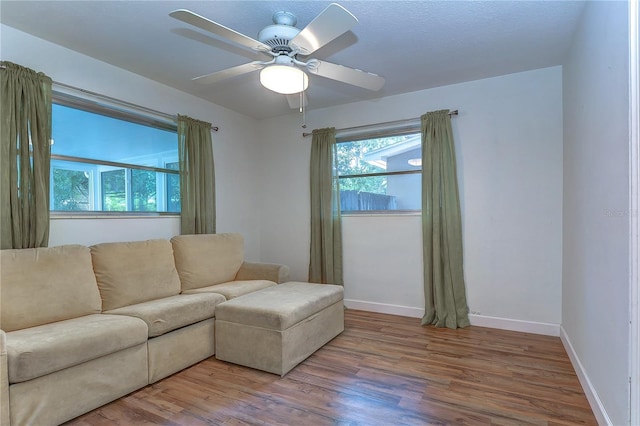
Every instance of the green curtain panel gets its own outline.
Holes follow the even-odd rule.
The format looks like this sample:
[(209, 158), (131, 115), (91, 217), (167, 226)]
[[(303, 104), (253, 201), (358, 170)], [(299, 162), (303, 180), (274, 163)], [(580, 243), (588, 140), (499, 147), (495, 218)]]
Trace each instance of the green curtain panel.
[(211, 123), (200, 121), (186, 116), (178, 115), (178, 145), (180, 169), (181, 217), (181, 234), (212, 234), (216, 232), (215, 172), (211, 133)]
[(313, 130), (310, 160), (310, 186), (311, 234), (309, 276), (309, 282), (336, 284), (343, 285), (342, 268), (342, 252), (341, 221), (339, 199), (339, 186), (335, 163), (336, 153), (335, 128), (327, 128)]
[(30, 248), (47, 246), (49, 237), (49, 198), (51, 139), (51, 102), (52, 80), (46, 75), (10, 62), (0, 62), (3, 68), (0, 72), (0, 115), (1, 119), (0, 162), (0, 244), (2, 249), (13, 248)]
[(456, 328), (469, 326), (463, 266), (463, 251), (460, 207), (457, 178), (455, 151), (449, 110), (441, 110), (427, 113), (421, 117), (422, 147), (423, 170), (422, 175), (422, 212), (424, 272), (425, 312), (422, 325), (430, 324), (440, 327)]

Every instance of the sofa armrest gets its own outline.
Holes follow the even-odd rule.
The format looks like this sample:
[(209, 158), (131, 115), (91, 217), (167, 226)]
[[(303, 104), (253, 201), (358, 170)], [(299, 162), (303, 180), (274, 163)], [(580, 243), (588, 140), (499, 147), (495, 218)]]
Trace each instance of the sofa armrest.
[(235, 280), (255, 280), (260, 279), (273, 281), (279, 284), (284, 282), (289, 281), (289, 267), (284, 265), (266, 263), (250, 262), (244, 261), (236, 276)]
[(9, 426), (10, 422), (9, 399), (8, 365), (7, 360), (6, 336), (4, 331), (0, 330), (0, 426)]

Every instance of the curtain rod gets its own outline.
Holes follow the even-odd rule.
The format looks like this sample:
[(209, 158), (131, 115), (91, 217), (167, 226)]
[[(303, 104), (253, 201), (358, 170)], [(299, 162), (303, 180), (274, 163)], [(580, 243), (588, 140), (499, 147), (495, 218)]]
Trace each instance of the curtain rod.
[[(101, 94), (77, 87), (56, 81), (52, 81), (53, 85), (87, 94), (114, 103), (130, 108), (145, 112), (176, 122), (178, 116), (169, 114), (149, 108)], [(220, 128), (217, 126), (212, 126), (210, 130), (217, 132)], [(6, 69), (6, 66), (0, 64), (0, 69)]]
[[(346, 128), (338, 129), (337, 128), (336, 132), (343, 132), (356, 130), (369, 128), (374, 126), (378, 127), (383, 126), (400, 125), (413, 123), (411, 122), (415, 121), (419, 119), (409, 119), (393, 121), (378, 123), (374, 125), (365, 125)], [(451, 116), (457, 116), (459, 113), (458, 109), (447, 113)], [(303, 132), (302, 135), (303, 137), (307, 137), (313, 134), (308, 132)]]
[[(73, 90), (88, 94), (97, 98), (102, 99), (131, 108), (141, 111), (149, 113), (162, 117), (172, 121), (177, 121), (177, 116), (159, 111), (132, 103), (101, 94), (84, 89), (73, 86), (63, 83), (53, 81), (54, 85)], [(220, 128), (216, 126), (212, 126), (210, 130), (217, 132)]]

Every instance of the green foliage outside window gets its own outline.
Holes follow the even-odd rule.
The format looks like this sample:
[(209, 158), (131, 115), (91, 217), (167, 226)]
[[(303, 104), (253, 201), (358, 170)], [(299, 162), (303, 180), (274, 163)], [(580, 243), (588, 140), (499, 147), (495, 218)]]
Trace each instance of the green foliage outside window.
[(126, 198), (126, 178), (124, 169), (119, 169), (117, 170), (106, 171), (101, 173), (101, 179), (103, 211), (127, 211)]
[[(180, 195), (180, 176), (176, 174), (166, 174), (167, 184), (167, 212), (181, 212)], [(165, 168), (173, 170), (179, 170), (179, 163), (177, 162), (166, 163)]]
[(156, 173), (151, 171), (132, 169), (131, 173), (132, 211), (156, 211)]
[(63, 211), (85, 211), (90, 210), (89, 193), (89, 175), (84, 171), (60, 169), (53, 169), (53, 209)]
[[(407, 135), (395, 136), (349, 142), (337, 143), (337, 167), (339, 176), (368, 174), (373, 173), (385, 172), (387, 168), (380, 165), (375, 165), (365, 160), (365, 156), (379, 150), (404, 141), (412, 136)], [(340, 179), (340, 190), (343, 191), (351, 190), (359, 192), (366, 192), (378, 194), (386, 194), (387, 190), (387, 176), (374, 176), (372, 177), (364, 177)]]
[[(137, 169), (119, 169), (102, 172), (101, 176), (103, 211), (138, 211), (145, 212), (156, 211), (157, 201), (156, 191), (157, 185), (156, 176), (156, 172)], [(127, 194), (129, 188), (131, 196), (131, 207), (127, 209)], [(130, 182), (130, 189), (128, 186), (127, 182)]]

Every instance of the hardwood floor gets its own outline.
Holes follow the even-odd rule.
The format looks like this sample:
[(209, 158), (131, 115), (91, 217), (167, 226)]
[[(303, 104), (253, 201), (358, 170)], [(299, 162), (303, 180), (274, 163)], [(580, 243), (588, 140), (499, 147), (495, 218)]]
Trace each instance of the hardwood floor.
[(454, 330), (420, 326), (418, 319), (352, 310), (347, 310), (344, 332), (282, 378), (275, 375), (223, 362), (210, 358), (181, 372), (73, 420), (68, 425), (366, 425), (562, 425), (597, 424), (571, 364), (559, 338), (476, 327)]

